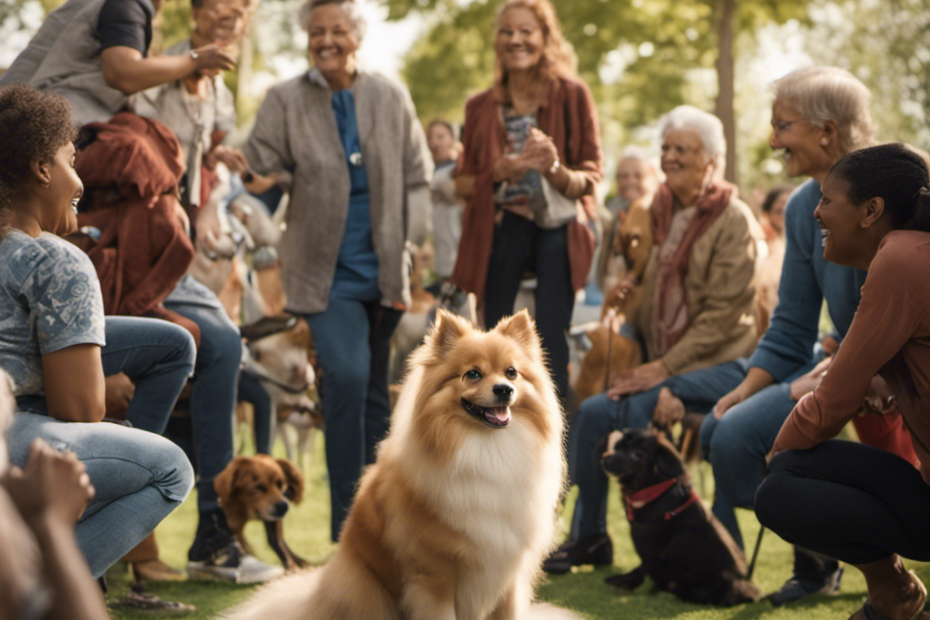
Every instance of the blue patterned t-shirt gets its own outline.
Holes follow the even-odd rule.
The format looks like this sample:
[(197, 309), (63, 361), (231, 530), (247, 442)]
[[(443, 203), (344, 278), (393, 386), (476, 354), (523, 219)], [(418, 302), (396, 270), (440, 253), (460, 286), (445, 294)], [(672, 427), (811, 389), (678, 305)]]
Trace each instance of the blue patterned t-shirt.
[(0, 236), (0, 366), (14, 381), (14, 396), (39, 395), (44, 394), (41, 356), (79, 344), (105, 345), (105, 327), (101, 289), (97, 275), (88, 256), (75, 246), (58, 237), (46, 232), (35, 238), (17, 230), (11, 230)]

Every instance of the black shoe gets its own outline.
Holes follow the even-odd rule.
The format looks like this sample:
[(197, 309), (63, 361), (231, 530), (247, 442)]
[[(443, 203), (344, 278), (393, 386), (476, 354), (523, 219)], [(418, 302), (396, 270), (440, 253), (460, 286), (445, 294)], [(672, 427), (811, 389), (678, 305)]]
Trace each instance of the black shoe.
[(569, 572), (573, 566), (578, 566), (590, 564), (597, 566), (607, 566), (613, 564), (613, 554), (611, 538), (605, 533), (592, 535), (580, 540), (566, 542), (553, 552), (543, 563), (542, 567), (544, 571), (550, 574), (563, 574)]
[(795, 575), (782, 586), (779, 590), (768, 597), (773, 606), (778, 607), (801, 599), (808, 596), (819, 593), (832, 594), (839, 592), (843, 572), (843, 568), (839, 567), (835, 571), (818, 578), (805, 578)]

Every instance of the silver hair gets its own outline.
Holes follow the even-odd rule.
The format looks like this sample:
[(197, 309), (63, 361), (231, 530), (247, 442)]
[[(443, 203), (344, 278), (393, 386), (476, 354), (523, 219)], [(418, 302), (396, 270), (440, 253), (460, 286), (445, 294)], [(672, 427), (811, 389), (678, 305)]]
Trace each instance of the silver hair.
[(367, 28), (367, 22), (362, 13), (361, 8), (355, 0), (306, 0), (299, 10), (298, 18), (302, 29), (307, 30), (309, 26), (310, 17), (314, 9), (323, 5), (335, 4), (341, 7), (348, 17), (360, 42), (364, 38)]
[(682, 105), (675, 108), (664, 116), (660, 122), (660, 134), (663, 138), (668, 131), (674, 129), (689, 129), (698, 133), (705, 151), (708, 155), (716, 160), (717, 173), (722, 174), (726, 159), (727, 146), (722, 122), (714, 115), (689, 105)]
[(874, 136), (870, 112), (871, 94), (867, 87), (849, 72), (836, 67), (816, 66), (796, 70), (773, 82), (771, 86), (776, 100), (780, 99), (797, 110), (802, 117), (815, 126), (822, 127), (831, 120), (836, 123), (840, 146), (845, 153), (870, 145)]

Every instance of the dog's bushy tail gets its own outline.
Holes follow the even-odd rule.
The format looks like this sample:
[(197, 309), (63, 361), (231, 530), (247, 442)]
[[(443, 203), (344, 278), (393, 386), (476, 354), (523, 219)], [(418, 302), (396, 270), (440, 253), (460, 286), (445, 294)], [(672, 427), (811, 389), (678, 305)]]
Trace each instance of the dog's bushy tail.
[(302, 620), (307, 617), (310, 599), (316, 590), (322, 571), (318, 569), (310, 569), (293, 573), (275, 580), (259, 588), (244, 602), (223, 613), (217, 620)]
[(584, 620), (582, 616), (571, 611), (543, 603), (533, 603), (530, 607), (525, 617), (526, 620)]

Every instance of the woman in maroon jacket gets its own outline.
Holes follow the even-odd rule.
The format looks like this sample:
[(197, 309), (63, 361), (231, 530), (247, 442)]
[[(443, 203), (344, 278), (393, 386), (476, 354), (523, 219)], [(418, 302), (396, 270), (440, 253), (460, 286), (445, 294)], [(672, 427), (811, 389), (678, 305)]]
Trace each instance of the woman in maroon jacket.
[(499, 13), (495, 43), (496, 77), (492, 88), (470, 99), (466, 108), (463, 142), (464, 150), (456, 175), (456, 194), (467, 200), (462, 236), (452, 282), (483, 300), (485, 324), (490, 327), (512, 311), (521, 280), (528, 271), (536, 274), (536, 320), (556, 386), (563, 400), (568, 390), (568, 349), (565, 333), (570, 324), (575, 292), (584, 285), (593, 256), (594, 238), (585, 221), (592, 215), (594, 186), (602, 178), (602, 157), (596, 109), (588, 87), (573, 74), (571, 52), (564, 41), (555, 11), (548, 0), (507, 0)]
[[(923, 611), (928, 591), (914, 573), (906, 571), (900, 556), (930, 562), (930, 329), (930, 178), (924, 159), (902, 144), (886, 144), (849, 153), (832, 166), (822, 185), (822, 199), (814, 214), (820, 226), (826, 260), (868, 271), (858, 310), (829, 370), (818, 387), (797, 403), (774, 442), (770, 471), (754, 498), (758, 520), (788, 541), (852, 564), (864, 574), (870, 598), (850, 620), (930, 620), (930, 612)], [(896, 405), (909, 429), (921, 470), (891, 452), (849, 441), (831, 441), (856, 414), (881, 414)]]

